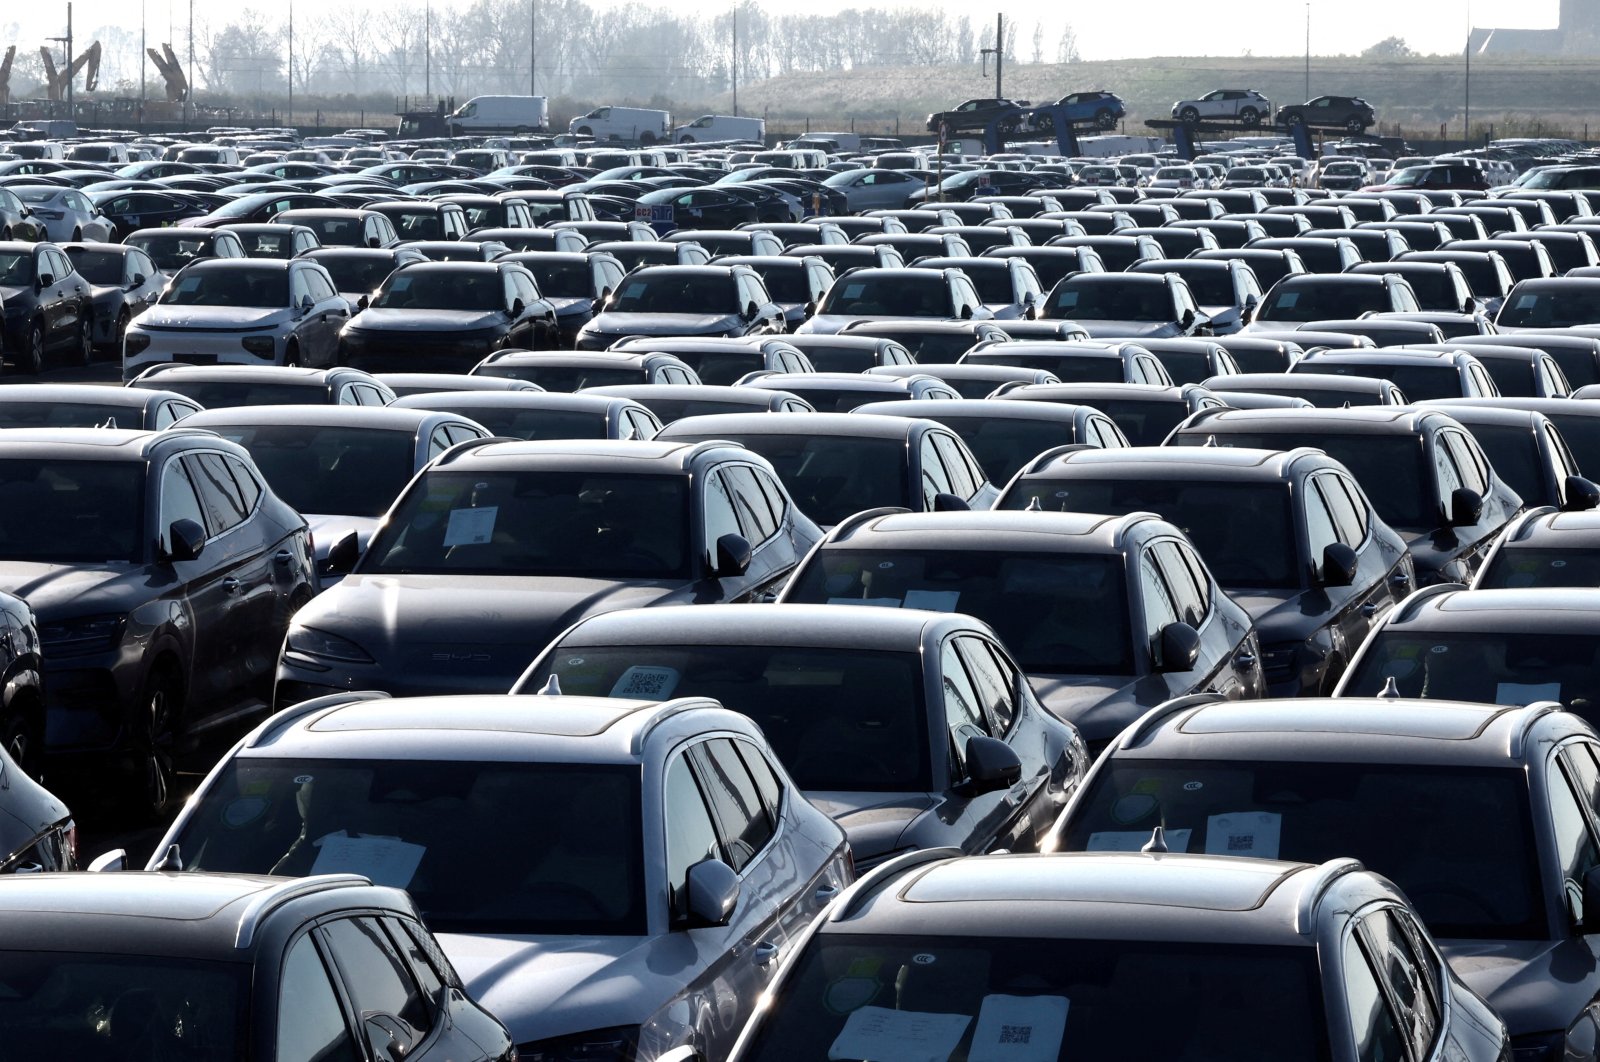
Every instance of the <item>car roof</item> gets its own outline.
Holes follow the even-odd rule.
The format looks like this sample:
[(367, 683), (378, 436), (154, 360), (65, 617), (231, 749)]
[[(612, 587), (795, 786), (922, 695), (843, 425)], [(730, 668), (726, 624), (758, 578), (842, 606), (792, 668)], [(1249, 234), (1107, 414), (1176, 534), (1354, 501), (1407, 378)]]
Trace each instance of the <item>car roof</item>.
[(153, 402), (177, 398), (187, 403), (193, 401), (175, 392), (144, 388), (111, 387), (89, 384), (44, 384), (34, 383), (24, 387), (9, 387), (0, 392), (0, 406), (24, 404), (48, 404), (80, 402), (137, 409), (147, 408)]
[(657, 438), (717, 438), (719, 432), (737, 436), (758, 435), (822, 435), (905, 440), (923, 427), (932, 426), (930, 421), (911, 418), (891, 417), (852, 413), (774, 412), (700, 415), (682, 418), (665, 426)]
[(1005, 401), (1000, 399), (967, 399), (959, 402), (937, 399), (914, 399), (897, 401), (868, 403), (851, 410), (852, 414), (927, 418), (938, 422), (978, 420), (986, 421), (1007, 420), (1045, 421), (1072, 424), (1081, 416), (1099, 411), (1086, 404)]
[[(172, 428), (162, 432), (122, 429), (61, 427), (57, 428), (21, 428), (0, 430), (0, 457), (7, 459), (27, 458), (42, 459), (112, 461), (116, 460), (143, 461), (155, 445), (178, 436), (181, 429)], [(213, 436), (208, 432), (196, 432), (192, 435), (199, 437)]]
[(1205, 386), (1222, 393), (1247, 392), (1263, 387), (1287, 390), (1322, 391), (1346, 391), (1382, 393), (1393, 385), (1388, 381), (1364, 376), (1306, 372), (1280, 373), (1243, 373), (1213, 377), (1205, 381)]
[(695, 444), (669, 440), (507, 440), (501, 439), (454, 450), (437, 461), (432, 469), (457, 471), (475, 469), (517, 471), (551, 468), (592, 470), (622, 470), (642, 474), (687, 473), (694, 457), (714, 443)]
[(388, 406), (335, 405), (319, 404), (226, 407), (199, 411), (184, 419), (184, 427), (264, 425), (269, 426), (336, 426), (412, 433), (441, 418), (457, 424), (466, 418), (457, 415), (424, 409)]
[(707, 604), (613, 611), (585, 619), (566, 631), (553, 645), (698, 645), (838, 648), (898, 652), (919, 652), (930, 633), (953, 629), (987, 629), (979, 621), (958, 613), (832, 605), (773, 604), (754, 609), (741, 605)]
[[(330, 374), (349, 370), (269, 365), (188, 365), (176, 363), (164, 363), (150, 366), (127, 386), (156, 386), (153, 381), (160, 379), (185, 381), (258, 382), (324, 384)], [(149, 370), (159, 369), (158, 373)]]
[(1456, 366), (1476, 359), (1465, 352), (1456, 350), (1446, 351), (1382, 348), (1355, 348), (1332, 350), (1327, 349), (1308, 351), (1305, 356), (1296, 366), (1297, 373), (1300, 365), (1317, 365), (1336, 366), (1340, 364), (1388, 365), (1402, 365), (1428, 362)]
[(1294, 465), (1308, 458), (1318, 467), (1331, 466), (1333, 462), (1320, 451), (1305, 446), (1285, 451), (1229, 447), (1131, 447), (1078, 450), (1059, 455), (1042, 465), (1030, 464), (1024, 471), (1024, 479), (1045, 478), (1070, 466), (1072, 473), (1093, 472), (1096, 478), (1116, 476), (1137, 476), (1147, 479), (1188, 479), (1201, 474), (1208, 480), (1231, 481), (1280, 481), (1292, 475)]
[(1448, 631), (1494, 633), (1600, 634), (1600, 595), (1588, 588), (1538, 587), (1472, 590), (1450, 588), (1412, 597), (1396, 608), (1385, 620), (1383, 631)]
[(1180, 426), (1178, 431), (1185, 434), (1199, 434), (1220, 427), (1244, 431), (1275, 432), (1295, 432), (1415, 434), (1433, 411), (1401, 406), (1358, 406), (1338, 409), (1276, 409), (1254, 410), (1218, 409), (1201, 411), (1197, 418)]
[(429, 409), (428, 401), (463, 407), (498, 409), (519, 409), (605, 413), (616, 408), (634, 408), (639, 404), (627, 399), (594, 393), (592, 389), (577, 393), (495, 389), (491, 390), (454, 390), (438, 392), (421, 392), (400, 397), (391, 407)]
[(999, 551), (1005, 553), (1088, 553), (1121, 554), (1130, 531), (1141, 526), (1156, 531), (1177, 531), (1150, 512), (1137, 512), (1119, 516), (1042, 511), (986, 510), (982, 511), (917, 513), (899, 512), (847, 520), (832, 532), (827, 545), (844, 548)]

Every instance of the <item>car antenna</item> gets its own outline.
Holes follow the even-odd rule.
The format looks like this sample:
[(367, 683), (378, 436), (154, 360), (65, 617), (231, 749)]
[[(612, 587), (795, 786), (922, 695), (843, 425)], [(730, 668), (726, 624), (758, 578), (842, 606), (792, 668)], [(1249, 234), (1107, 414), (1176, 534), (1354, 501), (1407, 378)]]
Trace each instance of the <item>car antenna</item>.
[(1386, 676), (1385, 685), (1377, 695), (1378, 699), (1393, 700), (1401, 699), (1401, 694), (1398, 688), (1397, 682), (1394, 675)]
[(1215, 448), (1218, 446), (1216, 435), (1212, 434), (1207, 436), (1204, 447)]
[(97, 426), (102, 429), (110, 429), (115, 430), (117, 427), (115, 416), (109, 416), (107, 421)]
[(1165, 854), (1169, 852), (1164, 833), (1164, 826), (1156, 825), (1153, 830), (1150, 840), (1140, 849), (1142, 853), (1156, 855)]
[(1040, 503), (1039, 497), (1035, 495), (1026, 507), (1024, 511), (1042, 511), (1042, 506)]
[(560, 685), (558, 676), (552, 673), (538, 692), (538, 696), (560, 696), (562, 692)]
[(183, 863), (178, 843), (172, 843), (166, 850), (159, 861), (152, 866), (152, 871), (183, 871)]

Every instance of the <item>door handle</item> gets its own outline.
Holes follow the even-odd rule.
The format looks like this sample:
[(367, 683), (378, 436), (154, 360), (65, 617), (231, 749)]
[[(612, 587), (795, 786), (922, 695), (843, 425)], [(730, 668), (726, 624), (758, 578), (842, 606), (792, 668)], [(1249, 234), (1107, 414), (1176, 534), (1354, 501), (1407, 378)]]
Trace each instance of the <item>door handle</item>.
[(1246, 651), (1242, 651), (1234, 656), (1233, 661), (1236, 666), (1244, 668), (1249, 668), (1254, 667), (1257, 661), (1257, 656), (1253, 653)]
[(1361, 612), (1364, 617), (1370, 617), (1374, 615), (1378, 609), (1377, 603), (1369, 601), (1365, 603), (1361, 606)]
[(777, 958), (780, 950), (778, 945), (769, 941), (762, 941), (755, 946), (752, 953), (752, 961), (757, 967), (765, 969), (770, 966)]
[(1410, 585), (1410, 577), (1403, 571), (1398, 571), (1391, 574), (1389, 578), (1389, 582), (1392, 586), (1401, 587)]
[(242, 586), (239, 580), (231, 576), (224, 579), (221, 584), (225, 593), (232, 595), (239, 593), (242, 588)]
[(293, 560), (293, 554), (287, 549), (281, 549), (274, 554), (274, 561), (280, 565), (289, 565)]
[(822, 885), (817, 888), (814, 894), (814, 899), (818, 905), (824, 905), (829, 902), (838, 895), (840, 890), (838, 886), (830, 882)]

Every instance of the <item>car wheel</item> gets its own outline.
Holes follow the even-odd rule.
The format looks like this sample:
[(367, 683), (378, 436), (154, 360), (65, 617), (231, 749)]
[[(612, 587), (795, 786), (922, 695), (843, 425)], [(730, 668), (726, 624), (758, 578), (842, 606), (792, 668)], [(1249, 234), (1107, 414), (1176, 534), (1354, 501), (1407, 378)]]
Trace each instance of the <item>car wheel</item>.
[(35, 320), (25, 336), (23, 347), (16, 358), (16, 367), (26, 374), (38, 375), (43, 369), (45, 350), (43, 322)]
[(130, 322), (130, 314), (125, 307), (120, 313), (117, 322), (112, 341), (112, 350), (115, 355), (120, 357), (124, 342), (127, 328)]
[(695, 143), (696, 141), (694, 137), (690, 135), (685, 135), (680, 138), (679, 143)]
[(1019, 118), (1015, 116), (1011, 116), (1001, 120), (998, 124), (998, 130), (1003, 134), (1010, 135), (1015, 133), (1018, 129), (1020, 124)]
[(1358, 117), (1352, 117), (1345, 122), (1345, 127), (1350, 133), (1357, 134), (1363, 133), (1367, 125)]
[(1199, 117), (1198, 109), (1191, 106), (1183, 108), (1178, 115), (1178, 121), (1188, 124), (1198, 123)]
[(19, 704), (15, 706), (12, 714), (0, 730), (0, 742), (6, 753), (23, 772), (31, 777), (38, 778), (38, 763), (41, 750), (41, 739), (37, 724), (23, 709), (27, 706)]
[(651, 132), (647, 131), (641, 134), (640, 141), (641, 145), (650, 145), (656, 142), (657, 137)]
[(576, 131), (578, 135), (592, 137), (593, 135), (592, 127), (583, 126)]
[(1116, 124), (1116, 116), (1108, 109), (1103, 108), (1095, 113), (1095, 123), (1099, 128), (1107, 130), (1115, 128)]
[(1302, 113), (1296, 112), (1292, 112), (1283, 118), (1283, 124), (1291, 127), (1305, 124), (1305, 117)]
[(1260, 113), (1255, 108), (1247, 107), (1239, 112), (1239, 118), (1242, 124), (1253, 127), (1259, 124), (1260, 118)]
[(291, 341), (286, 347), (283, 359), (283, 365), (292, 367), (300, 365), (300, 352), (297, 343)]
[(1035, 120), (1035, 128), (1039, 133), (1053, 135), (1055, 131), (1053, 115), (1047, 112), (1036, 115)]
[(94, 360), (93, 323), (91, 316), (81, 316), (73, 364), (87, 367), (92, 365)]
[(148, 679), (138, 705), (138, 714), (134, 722), (131, 751), (134, 757), (135, 785), (134, 798), (137, 802), (137, 811), (145, 818), (158, 819), (169, 809), (176, 793), (175, 749), (177, 722), (181, 705), (178, 683), (167, 666), (159, 666)]

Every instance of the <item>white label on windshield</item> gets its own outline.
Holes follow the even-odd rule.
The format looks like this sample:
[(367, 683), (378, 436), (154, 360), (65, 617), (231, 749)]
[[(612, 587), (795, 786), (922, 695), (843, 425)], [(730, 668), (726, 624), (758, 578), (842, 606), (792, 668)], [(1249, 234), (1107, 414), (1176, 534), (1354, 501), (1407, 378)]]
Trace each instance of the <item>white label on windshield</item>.
[(634, 665), (622, 673), (607, 696), (615, 698), (625, 698), (649, 700), (663, 699), (670, 696), (675, 689), (681, 676), (679, 670), (666, 666)]
[(865, 285), (858, 283), (846, 285), (843, 294), (843, 298), (848, 299), (855, 299), (859, 297), (864, 290)]
[(376, 836), (349, 836), (341, 831), (318, 840), (319, 853), (310, 871), (312, 875), (327, 873), (354, 873), (364, 875), (377, 885), (404, 888), (408, 887), (426, 849), (422, 846), (402, 841), (397, 838)]
[(1502, 682), (1497, 685), (1495, 700), (1496, 704), (1519, 706), (1542, 700), (1559, 701), (1561, 686), (1560, 682), (1527, 684), (1525, 683)]
[(969, 1016), (901, 1011), (868, 1005), (852, 1012), (827, 1053), (830, 1060), (871, 1060), (875, 1062), (947, 1062), (960, 1041), (971, 1021)]
[(1520, 310), (1532, 308), (1538, 303), (1538, 295), (1525, 294), (1518, 297), (1514, 309)]
[[(1087, 851), (1114, 851), (1137, 852), (1151, 841), (1153, 831), (1101, 831), (1091, 833), (1087, 845)], [(1170, 852), (1187, 852), (1192, 833), (1191, 829), (1170, 829), (1164, 831), (1165, 842)]]
[(955, 611), (960, 594), (960, 591), (937, 591), (912, 589), (905, 592), (904, 607), (908, 608), (947, 612)]
[(967, 1062), (1053, 1062), (1059, 1055), (1070, 1001), (1064, 996), (1030, 996), (990, 995), (984, 997)]
[(464, 545), (484, 544), (491, 541), (498, 512), (498, 506), (450, 510), (443, 543), (446, 548)]
[(1281, 814), (1258, 812), (1246, 812), (1209, 816), (1207, 823), (1206, 854), (1278, 859), (1280, 846)]

